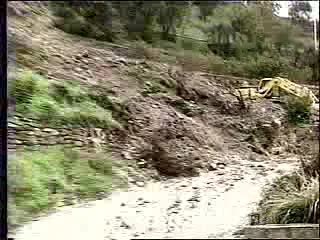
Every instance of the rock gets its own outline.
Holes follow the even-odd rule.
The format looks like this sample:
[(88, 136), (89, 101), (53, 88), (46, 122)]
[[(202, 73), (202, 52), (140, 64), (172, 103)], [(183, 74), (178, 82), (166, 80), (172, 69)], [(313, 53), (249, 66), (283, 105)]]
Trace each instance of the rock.
[(120, 206), (122, 206), (122, 207), (127, 205), (125, 203), (121, 203)]
[(219, 167), (225, 167), (227, 165), (223, 162), (218, 162), (217, 165)]
[(86, 50), (82, 55), (82, 57), (88, 58), (89, 56), (88, 52)]
[(272, 123), (271, 124), (272, 127), (276, 128), (280, 128), (282, 124), (280, 119), (273, 119)]
[(196, 196), (192, 196), (191, 198), (186, 201), (193, 202), (200, 202), (200, 199)]
[(197, 207), (193, 202), (190, 207), (191, 209), (192, 207), (192, 209)]
[(136, 182), (136, 185), (139, 187), (144, 187), (145, 185), (145, 183), (140, 181)]
[(216, 164), (212, 163), (213, 164), (209, 164), (208, 169), (210, 171), (214, 171), (218, 169)]
[(147, 166), (147, 162), (142, 159), (140, 159), (137, 163), (138, 166), (141, 167), (146, 167)]
[(132, 157), (131, 158), (130, 153), (126, 152), (122, 152), (122, 155), (125, 159), (129, 160), (133, 158)]
[(131, 228), (128, 224), (123, 221), (122, 220), (120, 227), (127, 228), (125, 229), (130, 229)]

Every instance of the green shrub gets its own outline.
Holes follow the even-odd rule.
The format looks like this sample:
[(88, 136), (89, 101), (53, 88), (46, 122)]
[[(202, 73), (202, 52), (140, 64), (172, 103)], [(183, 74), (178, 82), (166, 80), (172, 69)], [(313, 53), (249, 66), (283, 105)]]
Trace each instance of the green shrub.
[(84, 88), (86, 87), (82, 87), (78, 81), (72, 81), (68, 80), (70, 81), (57, 82), (53, 83), (52, 86), (52, 95), (55, 99), (57, 101), (61, 103), (63, 103), (66, 101), (70, 104), (78, 103), (89, 100), (88, 91)]
[(185, 38), (180, 38), (177, 44), (178, 44), (179, 47), (185, 50), (190, 50), (200, 52), (201, 54), (205, 54), (205, 55), (209, 53), (209, 49), (207, 45), (207, 42), (200, 42), (196, 40)]
[(75, 81), (70, 81), (49, 83), (48, 79), (28, 71), (27, 71), (20, 74), (9, 89), (10, 93), (18, 99), (16, 102), (16, 112), (23, 114), (28, 117), (36, 118), (54, 126), (69, 125), (77, 125), (87, 126), (94, 125), (97, 127), (119, 127), (119, 124), (112, 117), (111, 111), (107, 107), (105, 108), (101, 107), (94, 99), (90, 98), (88, 91), (85, 87), (81, 86), (79, 82)]
[(299, 98), (292, 96), (291, 96), (287, 98), (286, 107), (287, 105), (288, 118), (288, 122), (296, 125), (299, 124), (305, 124), (309, 123), (311, 114), (311, 102), (308, 97), (303, 98)]
[(51, 96), (47, 95), (37, 95), (33, 97), (32, 98), (30, 103), (24, 111), (27, 115), (31, 115), (31, 112), (34, 117), (44, 120), (49, 120), (54, 116), (56, 117), (60, 115), (60, 111), (59, 106), (57, 103)]
[(61, 112), (61, 121), (65, 124), (73, 125), (90, 126), (90, 125), (97, 126), (106, 127), (106, 128), (110, 127), (114, 127), (118, 125), (112, 118), (111, 112), (101, 107), (95, 103), (88, 101), (79, 103), (69, 106), (66, 104), (62, 105), (60, 110)]
[(319, 178), (308, 178), (296, 173), (291, 175), (286, 175), (279, 178), (269, 187), (264, 191), (263, 198), (260, 203), (259, 213), (261, 218), (260, 222), (264, 224), (279, 224), (302, 223), (319, 223)]
[(104, 192), (109, 192), (112, 188), (112, 183), (115, 179), (120, 181), (114, 174), (112, 167), (112, 162), (110, 156), (105, 153), (87, 153), (60, 147), (53, 147), (45, 150), (26, 152), (21, 153), (14, 158), (9, 155), (8, 174), (9, 214), (9, 223), (11, 226), (28, 219), (29, 217), (49, 209), (57, 204), (57, 201), (66, 201), (71, 196), (78, 196), (82, 198), (95, 198), (97, 193)]
[(296, 80), (294, 81), (301, 82), (307, 82), (312, 80), (312, 69), (309, 67), (299, 68), (291, 67), (288, 69), (287, 78), (289, 79)]
[(68, 33), (75, 34), (86, 37), (89, 37), (90, 33), (90, 31), (92, 31), (91, 25), (87, 23), (83, 17), (76, 15), (71, 18), (61, 19), (61, 20), (56, 22), (55, 26), (59, 28)]
[[(111, 16), (107, 13), (107, 9), (110, 10), (109, 3), (105, 2), (85, 4), (85, 3), (80, 7), (71, 3), (66, 3), (61, 2), (57, 3), (51, 3), (51, 9), (54, 15), (55, 15), (61, 18), (55, 20), (55, 26), (70, 34), (76, 34), (84, 37), (88, 37), (93, 38), (98, 40), (107, 41), (113, 42), (115, 38), (115, 34), (109, 29), (105, 25), (105, 21)], [(106, 8), (103, 10), (104, 6)]]
[(260, 56), (256, 58), (258, 59), (249, 59), (246, 64), (246, 70), (248, 73), (249, 77), (261, 79), (261, 78), (272, 77), (278, 76), (285, 72), (287, 72), (288, 66), (285, 60), (281, 59), (281, 58), (265, 56)]
[(42, 93), (47, 93), (48, 91), (48, 82), (42, 76), (35, 73), (31, 71), (23, 71), (18, 73), (17, 77), (10, 83), (9, 94), (11, 96), (15, 97), (17, 105), (18, 104), (27, 104), (31, 102), (32, 96)]
[(142, 93), (145, 97), (146, 96), (150, 94), (154, 94), (162, 92), (166, 92), (166, 91), (165, 87), (160, 84), (161, 83), (147, 81), (146, 83), (145, 81), (144, 87)]

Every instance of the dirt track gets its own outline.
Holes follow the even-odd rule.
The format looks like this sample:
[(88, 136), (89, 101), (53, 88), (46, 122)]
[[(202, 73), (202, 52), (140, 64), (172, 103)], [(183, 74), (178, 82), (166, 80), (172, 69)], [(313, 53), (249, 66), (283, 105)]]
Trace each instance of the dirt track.
[(29, 223), (19, 230), (14, 239), (33, 240), (44, 239), (51, 240), (66, 239), (75, 240), (94, 239), (98, 240), (107, 239), (128, 239), (137, 237), (150, 238), (236, 238), (232, 235), (249, 221), (248, 216), (259, 199), (261, 188), (266, 182), (279, 174), (279, 169), (287, 172), (294, 166), (295, 160), (291, 159), (287, 161), (280, 161), (261, 162), (243, 161), (239, 164), (225, 167), (193, 178), (183, 178), (168, 180), (164, 182), (151, 182), (144, 187), (131, 187), (128, 191), (116, 192), (106, 199), (92, 202), (84, 205), (62, 208), (58, 212)]

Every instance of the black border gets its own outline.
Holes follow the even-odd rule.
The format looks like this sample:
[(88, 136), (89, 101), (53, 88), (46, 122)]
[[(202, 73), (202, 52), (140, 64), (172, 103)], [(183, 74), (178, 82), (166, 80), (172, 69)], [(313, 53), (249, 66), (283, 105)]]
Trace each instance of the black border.
[(1, 127), (0, 142), (1, 149), (0, 150), (1, 157), (0, 158), (0, 176), (1, 180), (0, 185), (0, 223), (0, 239), (7, 239), (7, 1), (0, 1), (0, 59), (0, 79), (1, 77), (0, 86), (0, 123)]

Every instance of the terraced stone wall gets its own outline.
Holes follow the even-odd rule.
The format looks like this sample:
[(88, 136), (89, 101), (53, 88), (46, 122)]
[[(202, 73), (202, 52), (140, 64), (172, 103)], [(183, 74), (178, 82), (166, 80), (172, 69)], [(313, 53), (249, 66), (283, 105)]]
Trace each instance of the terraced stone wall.
[(21, 116), (15, 116), (8, 119), (8, 149), (10, 150), (25, 146), (43, 146), (60, 145), (64, 145), (72, 147), (81, 148), (92, 147), (99, 148), (103, 147), (103, 145), (112, 140), (109, 129), (93, 128), (70, 128), (66, 127), (60, 128), (51, 128), (40, 124), (39, 120), (35, 119), (28, 119)]

